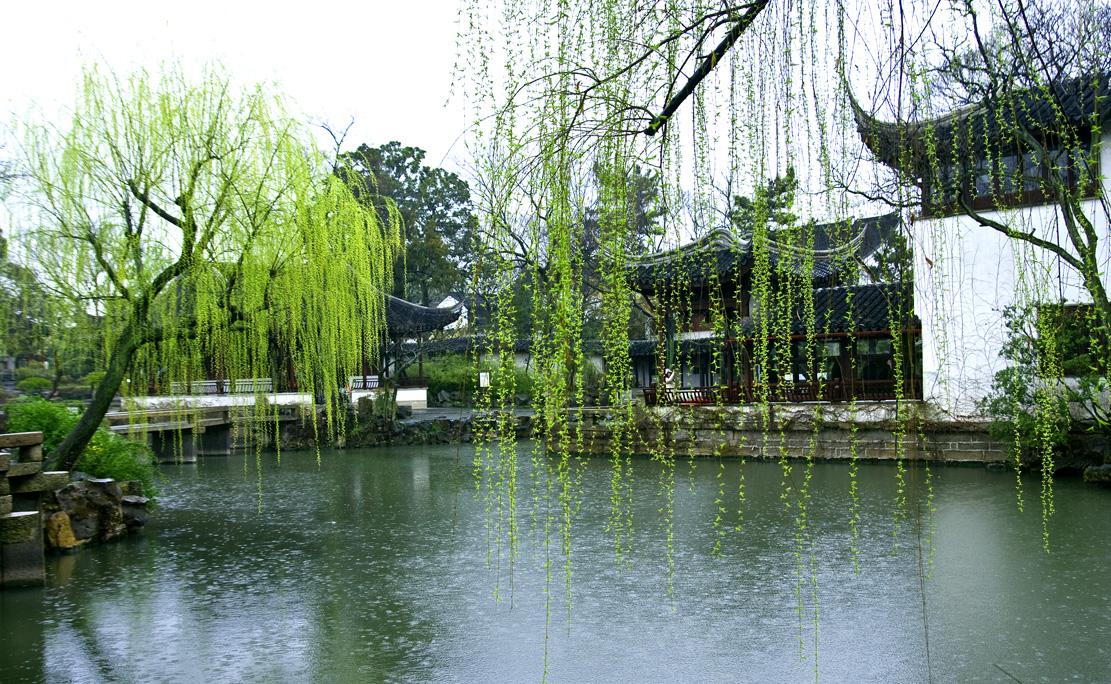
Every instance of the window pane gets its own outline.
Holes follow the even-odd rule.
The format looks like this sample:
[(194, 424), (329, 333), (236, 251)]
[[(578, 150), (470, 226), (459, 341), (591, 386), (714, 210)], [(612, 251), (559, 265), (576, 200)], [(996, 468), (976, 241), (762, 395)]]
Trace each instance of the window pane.
[(991, 193), (991, 177), (988, 162), (982, 159), (977, 162), (975, 169), (975, 195), (977, 198), (990, 197)]
[(1023, 174), (1024, 178), (1023, 187), (1025, 191), (1034, 191), (1040, 189), (1040, 180), (1042, 176), (1041, 170), (1041, 166), (1036, 155), (1032, 152), (1028, 152), (1023, 155)]
[(1018, 157), (1015, 155), (1007, 155), (1002, 158), (1000, 166), (1001, 192), (1006, 195), (1017, 193), (1021, 185), (1021, 179), (1019, 178)]

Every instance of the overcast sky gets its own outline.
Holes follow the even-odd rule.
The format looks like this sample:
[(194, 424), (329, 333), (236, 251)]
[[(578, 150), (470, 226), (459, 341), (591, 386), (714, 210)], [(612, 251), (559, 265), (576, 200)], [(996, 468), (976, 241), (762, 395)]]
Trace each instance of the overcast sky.
[(437, 165), (448, 155), (447, 166), (457, 169), (451, 158), (465, 159), (462, 141), (451, 148), (466, 126), (459, 101), (447, 102), (455, 56), (457, 0), (334, 2), (260, 3), (231, 0), (196, 0), (190, 3), (124, 0), (71, 2), (24, 0), (5, 4), (0, 42), (0, 118), (5, 124), (36, 109), (50, 116), (73, 101), (82, 65), (97, 62), (123, 74), (142, 66), (154, 68), (165, 60), (179, 60), (191, 66), (219, 60), (237, 80), (275, 82), (310, 122), (325, 121), (341, 128), (354, 117), (346, 148), (365, 142), (375, 146), (393, 140), (428, 150), (427, 164)]

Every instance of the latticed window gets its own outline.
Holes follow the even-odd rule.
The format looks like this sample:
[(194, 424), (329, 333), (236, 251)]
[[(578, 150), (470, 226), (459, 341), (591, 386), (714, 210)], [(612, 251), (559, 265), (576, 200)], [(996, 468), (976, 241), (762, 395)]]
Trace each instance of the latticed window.
[(856, 346), (857, 355), (856, 370), (857, 380), (887, 380), (893, 378), (893, 355), (892, 340), (883, 338), (857, 339)]
[(1099, 191), (1098, 149), (1076, 148), (1069, 150), (1051, 147), (1047, 156), (1033, 151), (1022, 153), (1016, 151), (990, 157), (942, 163), (935, 170), (927, 172), (923, 185), (923, 213), (930, 216), (943, 216), (959, 214), (963, 211), (962, 199), (975, 210), (983, 210), (1043, 204), (1054, 201), (1054, 190), (1060, 182), (1070, 191), (1084, 197), (1096, 196)]

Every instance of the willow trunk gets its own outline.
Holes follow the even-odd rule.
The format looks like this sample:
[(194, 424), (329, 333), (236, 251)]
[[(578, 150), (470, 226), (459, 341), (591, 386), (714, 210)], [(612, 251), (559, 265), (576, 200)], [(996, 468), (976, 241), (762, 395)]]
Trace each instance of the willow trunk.
[(91, 402), (84, 412), (76, 425), (55, 450), (52, 456), (52, 469), (57, 470), (73, 470), (79, 458), (101, 424), (126, 374), (138, 345), (136, 345), (133, 332), (129, 328), (121, 336), (111, 355), (104, 377), (96, 388)]

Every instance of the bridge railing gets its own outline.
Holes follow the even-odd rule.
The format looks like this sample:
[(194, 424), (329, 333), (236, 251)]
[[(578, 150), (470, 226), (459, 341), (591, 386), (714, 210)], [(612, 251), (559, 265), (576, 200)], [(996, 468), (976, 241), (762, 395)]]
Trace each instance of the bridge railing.
[(172, 382), (170, 388), (172, 394), (211, 395), (258, 393), (269, 393), (273, 391), (273, 382), (271, 378), (254, 378), (250, 379), (238, 379), (233, 382), (226, 379), (195, 381), (187, 383), (183, 382)]

